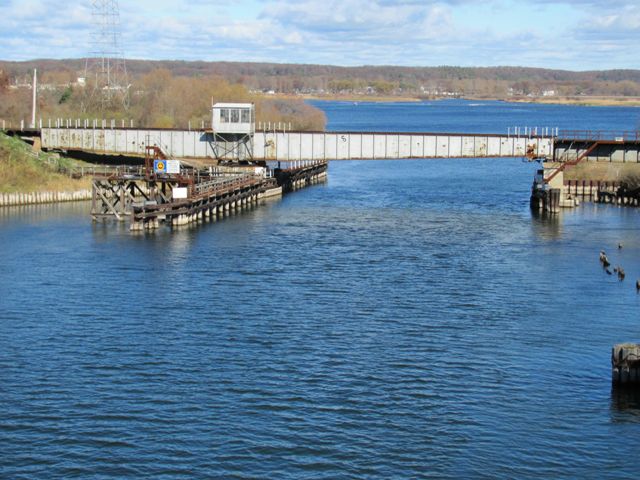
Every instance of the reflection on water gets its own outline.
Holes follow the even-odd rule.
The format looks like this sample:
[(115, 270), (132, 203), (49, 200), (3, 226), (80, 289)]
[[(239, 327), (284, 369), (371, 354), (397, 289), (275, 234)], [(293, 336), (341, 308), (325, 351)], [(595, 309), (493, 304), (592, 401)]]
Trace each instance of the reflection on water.
[(552, 214), (548, 212), (535, 209), (531, 209), (531, 223), (534, 234), (542, 240), (552, 240), (560, 238), (562, 235), (562, 228), (564, 211), (562, 210), (556, 214)]
[(33, 205), (5, 207), (0, 207), (0, 222), (11, 222), (15, 221), (26, 222), (32, 222), (47, 221), (55, 219), (74, 218), (80, 215), (86, 215), (86, 218), (90, 218), (89, 216), (91, 205), (91, 201), (83, 201), (79, 202), (73, 202)]
[(623, 423), (627, 422), (640, 423), (640, 384), (631, 386), (614, 386), (611, 391), (611, 401), (612, 421), (615, 423)]

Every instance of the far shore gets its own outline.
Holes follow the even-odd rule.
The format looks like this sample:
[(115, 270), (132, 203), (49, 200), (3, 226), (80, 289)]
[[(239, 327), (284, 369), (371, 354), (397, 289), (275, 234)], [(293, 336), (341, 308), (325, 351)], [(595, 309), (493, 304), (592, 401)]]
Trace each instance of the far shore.
[(640, 97), (616, 97), (594, 96), (551, 96), (545, 97), (541, 96), (531, 97), (526, 96), (501, 98), (497, 97), (487, 97), (471, 96), (423, 98), (409, 96), (377, 95), (336, 94), (318, 95), (305, 95), (278, 94), (269, 96), (280, 98), (302, 98), (306, 100), (333, 101), (352, 102), (352, 103), (365, 102), (396, 103), (431, 101), (440, 101), (455, 98), (477, 101), (500, 101), (511, 103), (551, 104), (562, 105), (589, 106), (607, 106), (640, 107)]

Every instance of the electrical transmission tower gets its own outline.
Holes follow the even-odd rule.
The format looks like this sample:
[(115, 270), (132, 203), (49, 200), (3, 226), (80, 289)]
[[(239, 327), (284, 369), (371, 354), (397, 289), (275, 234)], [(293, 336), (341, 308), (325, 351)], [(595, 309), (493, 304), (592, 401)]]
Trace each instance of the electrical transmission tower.
[(85, 66), (85, 101), (83, 107), (85, 111), (92, 110), (99, 110), (103, 112), (116, 109), (128, 108), (128, 81), (124, 56), (120, 41), (120, 18), (118, 0), (92, 0), (92, 21), (91, 42), (92, 50)]

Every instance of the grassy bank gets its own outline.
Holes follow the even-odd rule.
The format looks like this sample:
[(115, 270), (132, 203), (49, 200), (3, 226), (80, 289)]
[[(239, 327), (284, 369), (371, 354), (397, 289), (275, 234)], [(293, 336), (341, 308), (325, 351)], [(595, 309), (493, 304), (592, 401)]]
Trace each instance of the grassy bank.
[(640, 97), (609, 97), (587, 96), (576, 96), (574, 97), (538, 97), (511, 99), (506, 100), (510, 102), (549, 104), (585, 106), (611, 106), (640, 107)]
[(0, 193), (23, 193), (61, 191), (75, 191), (90, 188), (91, 181), (87, 178), (81, 179), (72, 179), (66, 174), (59, 172), (71, 169), (75, 166), (75, 161), (53, 154), (33, 151), (30, 145), (17, 138), (9, 137), (0, 131)]
[[(501, 101), (513, 103), (553, 104), (560, 105), (593, 106), (609, 106), (640, 107), (640, 97), (617, 97), (595, 96), (564, 96), (542, 97), (498, 97), (472, 96), (463, 96), (459, 98), (474, 101)], [(426, 101), (426, 99), (408, 96), (397, 96), (393, 95), (381, 96), (376, 95), (334, 94), (328, 94), (326, 95), (306, 95), (300, 96), (306, 100), (324, 100), (354, 102), (415, 102)], [(427, 101), (433, 101), (444, 100), (448, 97), (437, 97)], [(276, 95), (276, 97), (287, 98), (294, 98), (287, 95)]]

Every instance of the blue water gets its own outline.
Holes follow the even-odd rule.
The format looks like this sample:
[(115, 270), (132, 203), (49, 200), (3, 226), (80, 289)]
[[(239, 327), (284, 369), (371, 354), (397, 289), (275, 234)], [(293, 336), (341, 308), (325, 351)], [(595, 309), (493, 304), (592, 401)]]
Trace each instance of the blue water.
[[(640, 211), (590, 203), (550, 219), (532, 217), (527, 196), (535, 166), (516, 160), (467, 159), (332, 163), (328, 183), (304, 189), (246, 213), (192, 228), (134, 236), (120, 224), (91, 225), (86, 204), (0, 209), (0, 478), (272, 478), (277, 479), (394, 478), (635, 478), (640, 454), (640, 400), (611, 391), (609, 357), (613, 343), (640, 340), (640, 298), (633, 285), (640, 276)], [(633, 129), (640, 110), (509, 105), (471, 106), (459, 101), (429, 106), (322, 103), (332, 129), (467, 130), (473, 126), (495, 132), (526, 110), (529, 125), (564, 122), (575, 129), (608, 117), (607, 129)], [(601, 248), (628, 273), (624, 283), (604, 274), (597, 259)], [(485, 124), (472, 112), (485, 107)]]
[(543, 128), (565, 130), (640, 131), (640, 107), (591, 107), (542, 104), (513, 103), (490, 101), (446, 100), (414, 103), (364, 103), (315, 101), (310, 103), (324, 110), (328, 118), (328, 129), (343, 131), (347, 130), (362, 131), (408, 131), (464, 133), (494, 133), (505, 134), (519, 126), (521, 133), (525, 127), (537, 128), (540, 134)]

